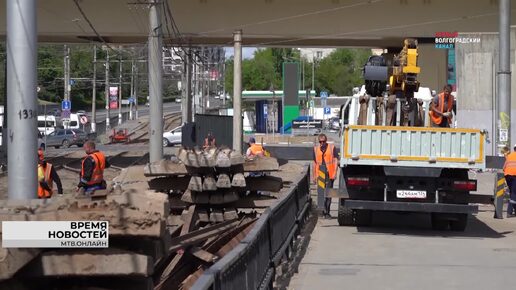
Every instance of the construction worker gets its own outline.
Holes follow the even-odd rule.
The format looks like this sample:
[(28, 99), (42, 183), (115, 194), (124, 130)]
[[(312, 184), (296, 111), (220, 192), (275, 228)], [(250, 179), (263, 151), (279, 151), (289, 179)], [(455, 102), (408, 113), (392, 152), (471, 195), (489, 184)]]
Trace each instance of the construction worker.
[(52, 164), (45, 161), (44, 157), (44, 153), (42, 147), (38, 151), (38, 198), (51, 198), (53, 193), (53, 183), (55, 182), (57, 186), (58, 194), (61, 195), (63, 194), (63, 190), (61, 180)]
[(506, 183), (509, 189), (510, 196), (508, 205), (507, 210), (507, 217), (514, 217), (516, 209), (516, 143), (513, 149), (514, 151), (506, 156), (506, 160), (503, 168), (505, 177)]
[[(332, 188), (336, 176), (338, 164), (338, 152), (335, 146), (327, 143), (327, 136), (324, 134), (320, 134), (318, 137), (319, 145), (314, 146), (313, 167), (313, 180), (317, 185), (317, 180), (319, 176), (319, 167), (324, 164), (326, 167), (327, 174), (325, 174), (325, 188)], [(331, 201), (331, 197), (325, 197), (324, 204), (323, 216), (326, 218), (331, 218), (330, 211)]]
[(263, 147), (261, 145), (257, 144), (256, 145), (256, 141), (254, 137), (250, 137), (249, 140), (249, 147), (246, 152), (246, 157), (251, 158), (253, 158), (257, 156), (264, 156), (265, 152)]
[(452, 94), (451, 96), (452, 89), (451, 85), (446, 85), (443, 90), (443, 92), (434, 97), (432, 102), (430, 106), (430, 111), (429, 113), (433, 128), (434, 127), (450, 127), (452, 123), (452, 118), (453, 114), (452, 112), (454, 105), (454, 98)]
[(87, 156), (83, 158), (81, 169), (80, 177), (80, 181), (78, 185), (78, 190), (83, 189), (85, 193), (90, 193), (96, 190), (102, 189), (106, 189), (106, 183), (103, 175), (104, 169), (109, 167), (110, 165), (106, 158), (104, 154), (96, 149), (95, 143), (92, 141), (87, 141), (84, 145), (84, 149)]
[(209, 132), (207, 136), (204, 141), (203, 149), (207, 149), (211, 147), (216, 147), (216, 142), (215, 137), (214, 137), (212, 132)]

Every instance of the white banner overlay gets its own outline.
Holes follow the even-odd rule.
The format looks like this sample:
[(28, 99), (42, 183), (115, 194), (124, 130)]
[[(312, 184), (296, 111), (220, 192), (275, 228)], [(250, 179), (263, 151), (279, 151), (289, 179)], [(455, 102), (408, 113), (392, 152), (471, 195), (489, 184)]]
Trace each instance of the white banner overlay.
[(2, 247), (5, 248), (109, 248), (109, 221), (3, 221), (1, 233), (2, 235)]

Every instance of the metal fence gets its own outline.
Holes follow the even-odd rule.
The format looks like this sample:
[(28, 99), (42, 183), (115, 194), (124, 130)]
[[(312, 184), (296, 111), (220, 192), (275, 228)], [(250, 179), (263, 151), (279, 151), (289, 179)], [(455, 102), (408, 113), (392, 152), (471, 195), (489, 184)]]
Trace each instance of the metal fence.
[(230, 290), (271, 289), (275, 274), (275, 268), (287, 252), (304, 221), (310, 205), (309, 186), (309, 169), (307, 165), (299, 178), (294, 182), (295, 186), (291, 187), (286, 194), (262, 214), (248, 235), (231, 251), (206, 271), (197, 281), (191, 289), (202, 290)]

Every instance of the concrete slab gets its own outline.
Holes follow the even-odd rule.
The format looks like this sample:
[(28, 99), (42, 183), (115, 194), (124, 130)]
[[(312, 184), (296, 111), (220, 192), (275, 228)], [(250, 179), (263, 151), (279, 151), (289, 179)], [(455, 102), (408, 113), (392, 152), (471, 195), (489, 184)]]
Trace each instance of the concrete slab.
[(139, 254), (119, 252), (110, 249), (97, 252), (84, 252), (78, 251), (66, 254), (59, 252), (47, 252), (42, 254), (39, 263), (42, 276), (114, 276), (118, 275), (137, 276), (150, 276), (153, 272), (153, 259), (149, 256)]

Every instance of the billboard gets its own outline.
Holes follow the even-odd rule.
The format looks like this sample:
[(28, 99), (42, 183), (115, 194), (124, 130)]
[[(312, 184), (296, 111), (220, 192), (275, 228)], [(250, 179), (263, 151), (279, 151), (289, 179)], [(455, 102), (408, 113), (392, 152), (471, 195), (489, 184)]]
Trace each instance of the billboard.
[(109, 90), (109, 108), (112, 109), (117, 109), (118, 107), (118, 87), (110, 87)]

